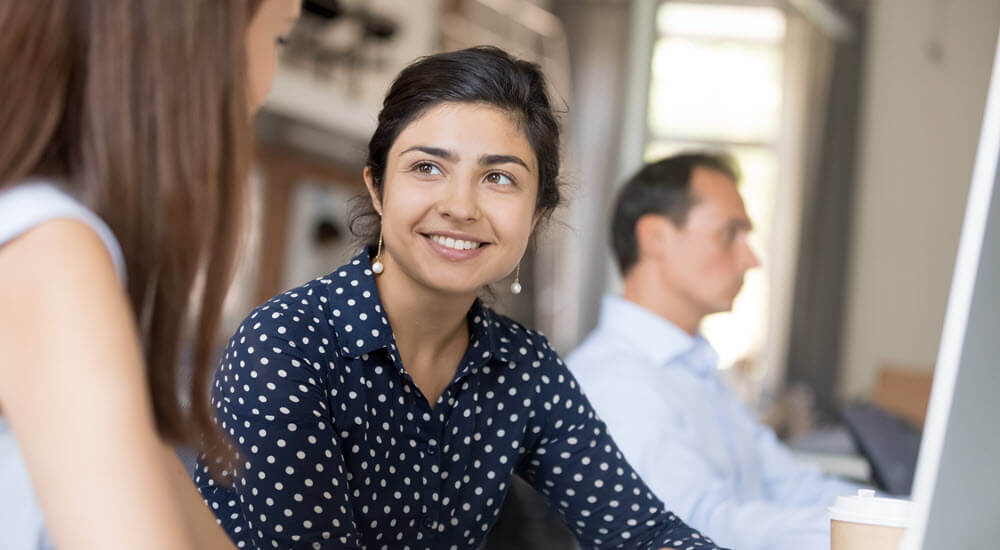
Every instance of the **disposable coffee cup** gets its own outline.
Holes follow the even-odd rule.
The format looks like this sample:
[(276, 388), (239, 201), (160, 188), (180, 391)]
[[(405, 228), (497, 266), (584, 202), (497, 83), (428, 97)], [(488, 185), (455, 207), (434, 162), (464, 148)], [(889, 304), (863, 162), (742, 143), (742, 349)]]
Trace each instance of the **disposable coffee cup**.
[(834, 506), (829, 509), (831, 521), (831, 550), (898, 550), (904, 531), (910, 525), (912, 513), (912, 502), (905, 500), (876, 497), (874, 490), (859, 490), (856, 496), (842, 496), (837, 498)]

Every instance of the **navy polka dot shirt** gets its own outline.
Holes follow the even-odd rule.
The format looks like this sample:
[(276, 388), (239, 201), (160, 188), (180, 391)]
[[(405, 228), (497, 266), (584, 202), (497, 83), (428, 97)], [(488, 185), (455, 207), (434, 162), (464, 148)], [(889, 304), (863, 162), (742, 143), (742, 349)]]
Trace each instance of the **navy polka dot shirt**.
[(480, 546), (496, 519), (513, 474), (524, 476), (559, 511), (585, 548), (717, 548), (666, 510), (627, 463), (565, 366), (543, 336), (489, 310), (477, 301), (469, 313), (470, 343), (453, 379), (432, 409), (403, 367), (369, 267), (369, 252), (365, 252), (329, 275), (282, 294), (253, 311), (233, 336), (215, 377), (212, 401), (219, 423), (237, 445), (239, 463), (219, 465), (226, 484), (213, 480), (203, 455), (194, 476), (200, 491), (239, 548), (466, 549)]

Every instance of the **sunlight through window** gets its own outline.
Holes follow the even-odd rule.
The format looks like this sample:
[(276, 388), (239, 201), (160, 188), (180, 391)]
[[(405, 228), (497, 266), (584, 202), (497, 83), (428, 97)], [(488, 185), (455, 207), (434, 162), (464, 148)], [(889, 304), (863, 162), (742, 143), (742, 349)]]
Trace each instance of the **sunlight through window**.
[(695, 149), (726, 150), (738, 159), (743, 173), (740, 190), (756, 228), (753, 240), (764, 267), (749, 272), (732, 311), (709, 316), (702, 325), (702, 332), (719, 352), (721, 369), (742, 361), (756, 363), (765, 341), (768, 323), (768, 289), (767, 261), (778, 175), (777, 143), (781, 126), (783, 45), (786, 29), (785, 15), (778, 9), (768, 6), (714, 4), (701, 2), (665, 1), (657, 11), (657, 36), (652, 59), (645, 161), (652, 161), (674, 153)]

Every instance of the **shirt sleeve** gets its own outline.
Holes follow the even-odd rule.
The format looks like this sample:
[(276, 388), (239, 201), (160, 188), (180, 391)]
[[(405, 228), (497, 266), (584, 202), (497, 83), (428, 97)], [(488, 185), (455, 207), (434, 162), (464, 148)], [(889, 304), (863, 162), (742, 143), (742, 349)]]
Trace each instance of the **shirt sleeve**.
[(757, 424), (755, 438), (758, 455), (762, 464), (765, 487), (769, 495), (773, 500), (792, 506), (819, 506), (824, 507), (832, 505), (837, 496), (857, 494), (857, 490), (865, 487), (823, 473), (818, 467), (803, 464), (797, 460), (788, 448), (780, 442), (770, 428)]
[[(734, 493), (724, 474), (720, 472), (702, 456), (692, 441), (698, 434), (689, 434), (674, 403), (667, 403), (663, 396), (652, 389), (635, 381), (607, 376), (590, 382), (587, 386), (593, 400), (599, 405), (602, 416), (629, 459), (656, 494), (671, 504), (684, 519), (710, 535), (720, 544), (744, 550), (829, 550), (829, 523), (826, 507), (816, 500), (810, 506), (776, 499), (745, 499)], [(784, 464), (774, 464), (770, 471), (777, 477)], [(703, 413), (712, 414), (713, 409), (708, 408)], [(636, 419), (649, 419), (642, 423)]]
[(335, 421), (328, 404), (325, 371), (328, 367), (324, 358), (312, 357), (300, 350), (316, 348), (308, 340), (320, 337), (307, 320), (297, 321), (286, 312), (264, 306), (247, 318), (232, 338), (215, 377), (212, 400), (218, 423), (238, 447), (238, 463), (226, 473), (233, 486), (227, 490), (208, 480), (206, 468), (199, 466), (199, 489), (236, 543), (248, 542), (255, 548), (361, 548), (352, 512), (345, 465)]
[(518, 472), (543, 495), (559, 513), (584, 547), (600, 549), (613, 548), (684, 548), (719, 549), (712, 541), (687, 525), (666, 509), (628, 464), (563, 362), (540, 335), (533, 335), (533, 339), (542, 339), (538, 349), (546, 366), (539, 385), (542, 390), (542, 406), (530, 432), (533, 436), (528, 452), (519, 465)]

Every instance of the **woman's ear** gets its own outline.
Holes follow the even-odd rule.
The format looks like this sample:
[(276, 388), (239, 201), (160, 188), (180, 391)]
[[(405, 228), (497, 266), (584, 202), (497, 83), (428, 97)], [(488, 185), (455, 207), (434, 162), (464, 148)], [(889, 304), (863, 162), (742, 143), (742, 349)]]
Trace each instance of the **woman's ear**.
[(365, 185), (371, 200), (374, 208), (380, 217), (382, 214), (382, 206), (381, 197), (379, 196), (379, 192), (375, 187), (372, 172), (370, 166), (365, 166), (363, 172), (363, 176), (365, 183)]

